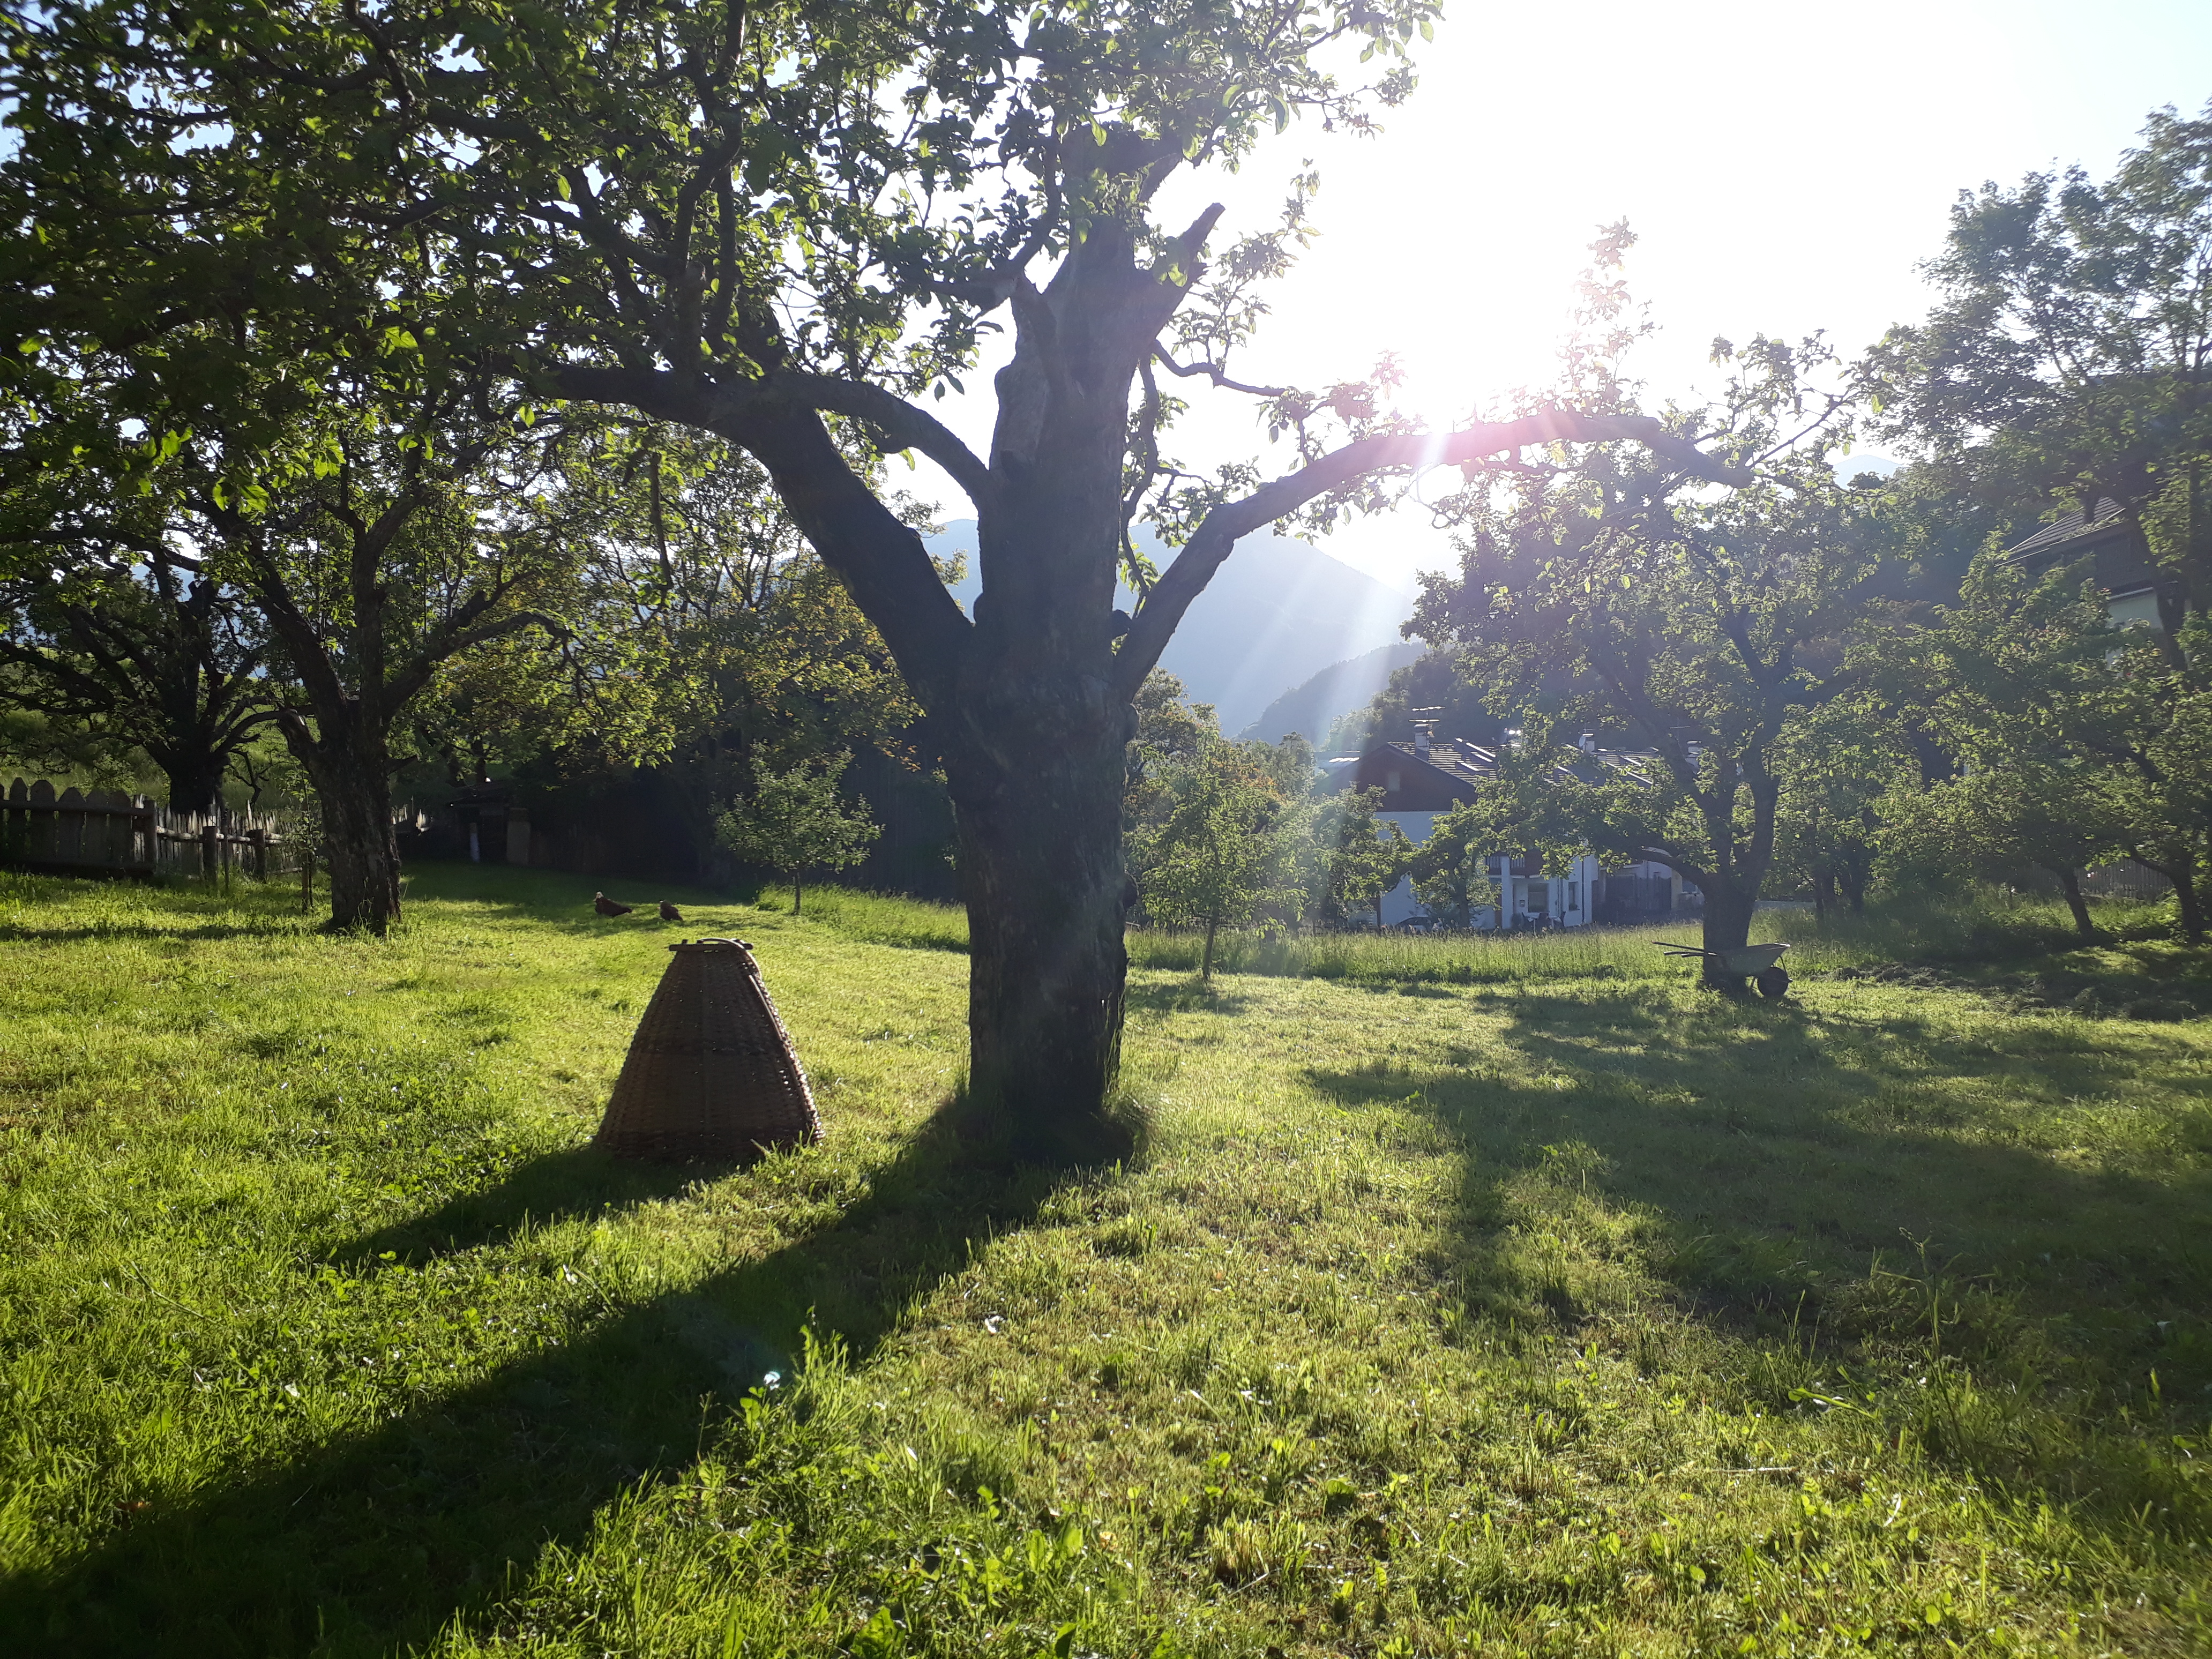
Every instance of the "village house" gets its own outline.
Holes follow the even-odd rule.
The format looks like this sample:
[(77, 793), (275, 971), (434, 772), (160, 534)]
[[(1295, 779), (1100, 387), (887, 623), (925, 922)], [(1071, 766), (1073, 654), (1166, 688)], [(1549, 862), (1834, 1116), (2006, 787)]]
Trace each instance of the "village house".
[[(1564, 927), (1642, 921), (1699, 904), (1702, 897), (1665, 866), (1641, 862), (1608, 875), (1593, 854), (1579, 854), (1564, 872), (1547, 872), (1537, 860), (1500, 852), (1486, 861), (1503, 903), (1474, 914), (1478, 930), (1540, 922)], [(1497, 773), (1497, 751), (1465, 739), (1432, 738), (1425, 722), (1419, 722), (1413, 743), (1373, 743), (1360, 755), (1337, 757), (1326, 763), (1329, 789), (1380, 790), (1377, 822), (1395, 824), (1417, 845), (1426, 842), (1437, 817), (1473, 801), (1477, 786)], [(1380, 919), (1385, 927), (1420, 926), (1428, 914), (1414, 896), (1411, 878), (1404, 878), (1383, 898)], [(1606, 767), (1640, 773), (1656, 756), (1599, 748), (1593, 735), (1585, 734), (1580, 744), (1583, 753)]]
[[(2006, 559), (2038, 572), (2092, 556), (2094, 580), (2107, 592), (2107, 616), (2113, 627), (2146, 626), (2177, 629), (2180, 625), (2181, 589), (2179, 580), (2156, 565), (2142, 533), (2118, 502), (2100, 497), (2088, 512), (2069, 512), (2005, 551)], [(2171, 608), (2172, 615), (2162, 615), (2162, 607)]]

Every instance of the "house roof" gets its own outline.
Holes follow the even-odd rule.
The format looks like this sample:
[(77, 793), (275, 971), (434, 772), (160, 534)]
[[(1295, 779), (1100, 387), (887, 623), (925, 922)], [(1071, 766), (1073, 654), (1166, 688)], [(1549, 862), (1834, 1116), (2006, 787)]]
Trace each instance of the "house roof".
[[(1414, 744), (1395, 742), (1373, 744), (1359, 756), (1334, 758), (1327, 768), (1334, 787), (1383, 787), (1410, 811), (1442, 810), (1445, 803), (1468, 799), (1471, 787), (1497, 775), (1498, 751), (1466, 739), (1434, 739), (1425, 757)], [(1646, 782), (1661, 759), (1656, 751), (1603, 750), (1565, 755), (1555, 769), (1557, 782), (1571, 780), (1577, 758), (1593, 759), (1609, 771)], [(1395, 789), (1386, 781), (1394, 774), (1400, 781)]]
[(2110, 498), (2100, 497), (2094, 502), (2092, 510), (2069, 513), (2008, 549), (2004, 556), (2010, 559), (2032, 561), (2055, 557), (2079, 544), (2084, 546), (2100, 541), (2124, 528), (2124, 512), (2119, 504)]
[(1475, 781), (1492, 776), (1496, 770), (1496, 752), (1464, 739), (1433, 739), (1425, 757), (1420, 754), (1416, 744), (1395, 743), (1385, 745), (1418, 764), (1427, 766), (1455, 781)]

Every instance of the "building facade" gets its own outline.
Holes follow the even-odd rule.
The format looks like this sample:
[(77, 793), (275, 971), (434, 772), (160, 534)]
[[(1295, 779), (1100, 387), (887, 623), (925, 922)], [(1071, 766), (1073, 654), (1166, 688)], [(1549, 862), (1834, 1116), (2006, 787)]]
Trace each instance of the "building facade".
[[(1664, 866), (1639, 863), (1608, 876), (1594, 854), (1577, 854), (1565, 872), (1546, 872), (1535, 860), (1500, 853), (1486, 861), (1501, 904), (1474, 914), (1475, 926), (1480, 930), (1540, 925), (1580, 927), (1595, 922), (1637, 922), (1695, 906), (1701, 897)], [(1359, 755), (1338, 757), (1326, 763), (1333, 789), (1381, 790), (1377, 823), (1395, 823), (1417, 845), (1427, 841), (1437, 817), (1473, 801), (1476, 787), (1497, 773), (1496, 751), (1464, 739), (1433, 739), (1423, 732), (1410, 744), (1377, 743)], [(1383, 897), (1380, 919), (1385, 927), (1419, 926), (1428, 918), (1408, 878)], [(1611, 766), (1640, 766), (1645, 757), (1626, 751), (1602, 750), (1585, 738), (1583, 752)]]

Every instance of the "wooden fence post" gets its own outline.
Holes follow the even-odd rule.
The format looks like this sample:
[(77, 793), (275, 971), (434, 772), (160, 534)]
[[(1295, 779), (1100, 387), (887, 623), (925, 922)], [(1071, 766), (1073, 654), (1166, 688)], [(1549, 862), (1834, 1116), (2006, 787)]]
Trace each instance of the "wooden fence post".
[(215, 823), (210, 821), (202, 827), (200, 836), (202, 872), (204, 878), (211, 884), (216, 879), (217, 872), (219, 830)]
[(41, 778), (32, 785), (28, 797), (30, 811), (27, 819), (26, 856), (30, 860), (44, 861), (52, 860), (55, 853), (55, 793), (50, 781)]

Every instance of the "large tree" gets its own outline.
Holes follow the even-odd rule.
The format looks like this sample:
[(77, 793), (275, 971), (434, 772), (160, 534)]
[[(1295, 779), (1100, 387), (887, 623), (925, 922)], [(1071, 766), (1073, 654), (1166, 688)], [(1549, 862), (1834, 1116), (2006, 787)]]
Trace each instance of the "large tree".
[[(1527, 708), (1529, 744), (1547, 758), (1553, 729), (1620, 733), (1645, 757), (1621, 770), (1564, 756), (1586, 776), (1543, 809), (1572, 815), (1577, 833), (1608, 858), (1662, 863), (1701, 892), (1704, 948), (1717, 953), (1741, 948), (1773, 860), (1783, 787), (1780, 743), (1790, 724), (1853, 682), (1847, 650), (1867, 608), (1886, 538), (1877, 511), (1880, 485), (1841, 486), (1832, 464), (1844, 427), (1838, 402), (1808, 416), (1804, 371), (1823, 361), (1818, 342), (1794, 349), (1762, 339), (1740, 356), (1723, 344), (1717, 355), (1739, 362), (1728, 414), (1770, 447), (1757, 486), (1719, 496), (1680, 491), (1678, 478), (1622, 456), (1523, 468), (1473, 489), (1450, 508), (1466, 520), (1462, 572), (1429, 576), (1412, 628), (1437, 646), (1460, 648), (1462, 670), (1503, 711)], [(1715, 984), (1738, 982), (1715, 968)]]
[[(1304, 229), (1303, 210), (1208, 258), (1220, 208), (1164, 223), (1155, 206), (1177, 172), (1235, 161), (1299, 112), (1357, 125), (1410, 88), (1406, 46), (1430, 28), (1434, 0), (1085, 0), (857, 7), (803, 0), (513, 7), (406, 0), (366, 9), (291, 0), (64, 0), (10, 15), (5, 85), (20, 144), (0, 173), (9, 226), (40, 236), (10, 274), (50, 351), (121, 350), (182, 314), (223, 316), (237, 355), (381, 309), (383, 269), (404, 263), (452, 296), (438, 328), (501, 353), (529, 386), (718, 433), (760, 460), (795, 521), (883, 635), (923, 708), (949, 781), (971, 927), (970, 1088), (1040, 1154), (1095, 1152), (1118, 1043), (1126, 965), (1120, 804), (1132, 701), (1184, 613), (1243, 534), (1305, 510), (1370, 499), (1376, 479), (1552, 441), (1638, 440), (1681, 471), (1735, 481), (1735, 457), (1702, 454), (1694, 424), (1569, 405), (1436, 434), (1409, 429), (1366, 383), (1315, 392), (1256, 386), (1300, 450), (1291, 471), (1266, 484), (1248, 467), (1196, 483), (1162, 454), (1163, 374), (1233, 388), (1229, 360), (1261, 311), (1253, 295)], [(920, 451), (956, 479), (975, 507), (983, 588), (971, 619), (950, 597), (914, 530), (851, 464), (840, 423), (885, 452)], [(988, 451), (971, 451), (921, 401), (959, 384), (988, 331), (1012, 331)], [(1134, 518), (1163, 523), (1182, 550), (1157, 574), (1128, 560), (1143, 596), (1132, 617), (1115, 611), (1115, 582)], [(1369, 88), (1347, 84), (1358, 58), (1383, 70)]]
[(2098, 184), (2078, 167), (1960, 195), (1944, 248), (1927, 266), (1941, 299), (1924, 323), (1891, 331), (1866, 366), (1894, 440), (1923, 444), (1936, 469), (1999, 507), (2038, 514), (2059, 498), (2095, 513), (2109, 502), (2137, 530), (2168, 578), (2161, 591), (2164, 630), (2172, 635), (2184, 615), (2212, 610), (2212, 106), (2196, 120), (2160, 112), (2111, 179)]
[(266, 647), (241, 596), (200, 569), (198, 562), (155, 534), (137, 544), (110, 540), (35, 550), (60, 563), (33, 556), (21, 575), (0, 581), (0, 660), (13, 671), (0, 685), (0, 702), (41, 714), (58, 726), (141, 749), (167, 775), (171, 811), (204, 813), (216, 808), (230, 760), (276, 715), (264, 675)]
[[(1954, 659), (1974, 666), (1980, 708), (1961, 727), (2033, 727), (2037, 741), (2070, 758), (2057, 776), (2072, 780), (2084, 763), (2107, 774), (2067, 789), (2094, 823), (2115, 815), (2127, 854), (2174, 881), (2183, 931), (2194, 940), (2205, 929), (2201, 888), (2212, 837), (2212, 106), (2198, 118), (2159, 112), (2110, 179), (2097, 183), (2078, 167), (1961, 195), (1943, 251), (1929, 266), (1942, 298), (1923, 324), (1893, 331), (1868, 365), (1896, 439), (1924, 447), (1931, 470), (2002, 508), (2033, 515), (2058, 503), (2095, 519), (2117, 510), (2156, 567), (2157, 625), (2116, 648), (2100, 617), (2073, 610), (2086, 570), (2044, 592), (1990, 564), (1966, 584)], [(2057, 823), (2022, 821), (2021, 834), (2045, 845), (2111, 844), (2101, 832), (2072, 836), (2070, 808)], [(1993, 782), (1969, 793), (1977, 800), (2001, 789)]]
[[(553, 611), (571, 599), (586, 541), (574, 496), (559, 488), (558, 456), (580, 436), (563, 422), (518, 421), (484, 365), (406, 343), (352, 353), (337, 349), (293, 375), (242, 375), (262, 397), (249, 407), (203, 409), (194, 427), (174, 404), (146, 399), (114, 361), (100, 361), (44, 401), (54, 417), (6, 456), (9, 473), (52, 496), (125, 505), (158, 583), (164, 563), (185, 563), (229, 605), (249, 611), (260, 651), (245, 678), (313, 787), (331, 874), (332, 925), (382, 931), (399, 912), (398, 860), (391, 805), (394, 737), (404, 734), (416, 700), (453, 659), (529, 629), (559, 634)], [(95, 575), (118, 556), (79, 537), (75, 555)], [(126, 423), (148, 428), (143, 441), (114, 441)]]
[(2090, 928), (2074, 872), (2114, 852), (2131, 858), (2172, 882), (2181, 930), (2192, 943), (2202, 939), (2209, 825), (2212, 827), (2212, 702), (2171, 659), (2201, 659), (2212, 649), (2212, 622), (2191, 615), (2171, 637), (2151, 627), (2113, 627), (2087, 558), (2057, 568), (2034, 572), (1991, 550), (1975, 560), (1958, 600), (1923, 627), (1883, 642), (1911, 720), (1960, 760), (1960, 775), (1933, 785), (1926, 799), (1898, 814), (1907, 845), (1942, 835), (1960, 851), (2037, 866), (2057, 878), (2082, 932)]

